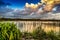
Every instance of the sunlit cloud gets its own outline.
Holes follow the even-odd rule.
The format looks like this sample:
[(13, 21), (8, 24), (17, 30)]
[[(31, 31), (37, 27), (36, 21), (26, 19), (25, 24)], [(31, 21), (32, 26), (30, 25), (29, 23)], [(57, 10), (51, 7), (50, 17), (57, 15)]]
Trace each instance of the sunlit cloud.
[[(48, 0), (43, 0), (41, 1), (42, 3), (33, 4), (32, 2), (30, 5), (29, 3), (26, 3), (23, 10), (21, 10), (17, 8), (12, 9), (12, 8), (9, 8), (9, 6), (7, 5), (3, 7), (0, 7), (0, 17), (1, 15), (5, 17), (11, 17), (11, 18), (23, 18), (24, 20), (25, 18), (35, 18), (35, 19), (58, 19), (59, 18), (60, 19), (60, 12), (59, 12), (60, 11), (60, 8), (58, 6), (55, 6), (55, 4), (59, 4), (59, 3), (57, 3), (58, 1), (55, 4), (53, 4), (54, 2), (53, 0), (49, 1)], [(47, 2), (47, 4), (42, 4)], [(48, 5), (48, 4), (50, 4)], [(49, 3), (48, 2), (49, 2)]]

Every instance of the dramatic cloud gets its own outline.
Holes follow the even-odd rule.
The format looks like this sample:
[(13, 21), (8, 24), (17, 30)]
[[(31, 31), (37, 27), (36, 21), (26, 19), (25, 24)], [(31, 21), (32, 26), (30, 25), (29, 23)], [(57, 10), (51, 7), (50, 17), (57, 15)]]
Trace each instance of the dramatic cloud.
[[(23, 10), (19, 10), (18, 8), (13, 9), (6, 6), (4, 7), (0, 7), (0, 16), (4, 17), (5, 18), (17, 18), (30, 19), (60, 19), (60, 5), (57, 5), (53, 4), (55, 5), (51, 4), (50, 3), (53, 3), (53, 0), (52, 1), (48, 1), (47, 4), (42, 4), (46, 1), (44, 1), (41, 3), (36, 4), (30, 3), (32, 4), (26, 3), (24, 9)], [(5, 4), (5, 3), (2, 2), (2, 4), (6, 5)], [(48, 6), (48, 2), (50, 2), (49, 5)], [(56, 3), (58, 4), (57, 1)], [(9, 2), (8, 4), (10, 5)], [(50, 7), (51, 7), (51, 8), (50, 9)]]
[[(6, 6), (4, 7), (0, 7), (0, 17), (10, 16), (9, 15), (12, 14), (13, 9), (9, 8)], [(10, 12), (11, 12), (11, 13), (10, 14)], [(11, 15), (11, 16), (12, 16), (13, 15)]]
[(52, 11), (52, 9), (56, 6), (54, 5), (60, 4), (60, 0), (41, 0), (41, 2), (45, 4), (44, 10), (47, 11)]

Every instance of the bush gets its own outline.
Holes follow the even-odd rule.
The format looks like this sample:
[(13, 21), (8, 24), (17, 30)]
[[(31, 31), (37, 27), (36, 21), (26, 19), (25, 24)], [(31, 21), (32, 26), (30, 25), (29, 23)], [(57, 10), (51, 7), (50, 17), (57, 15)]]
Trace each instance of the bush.
[(44, 40), (46, 37), (46, 32), (44, 32), (44, 30), (40, 27), (39, 27), (35, 30), (34, 30), (33, 34), (33, 38), (39, 40)]
[(58, 36), (54, 31), (51, 31), (47, 33), (48, 38), (46, 39), (51, 40), (60, 40)]
[(32, 33), (27, 32), (23, 32), (23, 38), (26, 39), (31, 39), (32, 37)]
[(20, 31), (20, 29), (19, 31), (14, 23), (0, 23), (0, 40), (20, 40), (22, 35), (22, 33)]
[(38, 40), (60, 40), (60, 32), (59, 34), (55, 34), (57, 33), (53, 31), (46, 32), (40, 27), (39, 27), (35, 30), (34, 30), (33, 34), (32, 32), (33, 39)]

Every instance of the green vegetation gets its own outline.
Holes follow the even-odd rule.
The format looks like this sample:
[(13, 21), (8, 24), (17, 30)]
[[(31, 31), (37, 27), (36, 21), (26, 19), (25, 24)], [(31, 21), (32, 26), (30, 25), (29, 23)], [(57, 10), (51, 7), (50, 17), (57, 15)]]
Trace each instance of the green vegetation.
[(44, 31), (41, 27), (41, 26), (35, 29), (32, 33), (26, 32), (21, 32), (18, 28), (17, 30), (17, 26), (13, 23), (0, 23), (0, 40), (25, 40), (23, 39), (27, 40), (31, 39), (30, 40), (32, 39), (37, 40), (60, 40), (60, 32), (57, 33), (53, 31), (47, 32)]
[(33, 38), (37, 40), (44, 40), (46, 37), (46, 32), (44, 32), (44, 30), (40, 27), (39, 27), (35, 30), (34, 31), (32, 34), (33, 34)]
[(15, 24), (13, 23), (0, 23), (0, 40), (20, 40), (22, 35), (22, 32), (21, 34), (20, 30), (17, 29)]
[(58, 34), (55, 32), (54, 31), (46, 32), (40, 27), (38, 27), (35, 31), (34, 29), (33, 36), (34, 40), (36, 39), (37, 40), (60, 40), (60, 33), (58, 31)]

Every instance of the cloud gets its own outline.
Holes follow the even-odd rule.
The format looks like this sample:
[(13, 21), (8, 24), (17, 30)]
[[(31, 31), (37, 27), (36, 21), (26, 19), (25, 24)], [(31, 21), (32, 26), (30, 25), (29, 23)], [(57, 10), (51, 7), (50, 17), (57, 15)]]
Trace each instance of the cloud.
[(26, 9), (22, 10), (17, 9), (5, 8), (7, 7), (3, 8), (5, 9), (1, 8), (0, 12), (0, 16), (2, 14), (3, 17), (6, 18), (17, 18), (30, 19), (60, 19), (60, 13), (56, 13), (56, 14), (52, 12), (41, 14), (41, 11), (43, 10), (39, 9), (38, 11), (34, 12), (30, 12), (30, 9)]
[[(0, 7), (0, 16), (4, 17), (5, 18), (17, 18), (30, 19), (60, 19), (60, 6), (58, 5), (59, 6), (54, 6), (51, 11), (48, 12), (43, 9), (45, 6), (45, 4), (40, 4), (42, 3), (35, 4), (31, 3), (31, 4), (26, 3), (25, 8), (23, 10), (19, 10), (18, 8), (13, 9), (6, 6), (4, 7)], [(47, 7), (47, 9), (48, 9), (48, 8)]]
[(60, 4), (60, 0), (41, 0), (41, 2), (45, 4), (44, 11), (50, 11), (48, 12), (52, 11), (52, 10), (56, 5)]
[[(9, 16), (11, 14), (12, 14), (13, 9), (9, 8), (6, 6), (4, 7), (0, 7), (0, 16), (2, 17)], [(10, 12), (11, 12), (11, 13), (10, 14)], [(11, 15), (11, 16), (12, 16), (13, 15)]]
[(0, 13), (4, 13), (13, 11), (13, 9), (7, 7), (7, 6), (5, 7), (0, 7)]
[(42, 4), (41, 3), (35, 4), (31, 3), (31, 4), (26, 3), (25, 6), (25, 8), (30, 8), (33, 12), (38, 10), (41, 6)]

